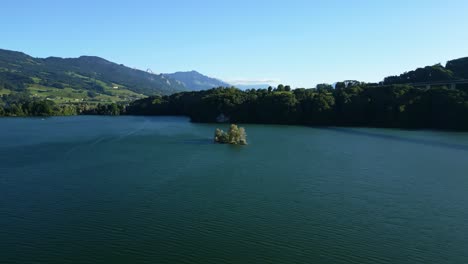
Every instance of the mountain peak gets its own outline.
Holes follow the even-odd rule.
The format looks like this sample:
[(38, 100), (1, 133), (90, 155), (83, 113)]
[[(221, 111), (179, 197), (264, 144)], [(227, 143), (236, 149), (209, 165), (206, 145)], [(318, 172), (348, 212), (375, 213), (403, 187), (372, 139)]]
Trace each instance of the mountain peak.
[(14, 60), (19, 58), (24, 59), (32, 59), (32, 57), (22, 52), (16, 51), (7, 50), (3, 49), (0, 49), (0, 54), (3, 60)]
[(160, 94), (169, 94), (186, 90), (182, 84), (164, 78), (160, 75), (155, 75), (142, 71), (133, 69), (107, 60), (96, 56), (81, 56), (77, 58), (63, 58), (57, 57), (39, 58), (35, 58), (20, 52), (5, 50), (0, 50), (0, 68), (4, 68), (8, 72), (15, 72), (15, 74), (22, 74), (36, 77), (35, 82), (30, 78), (23, 78), (21, 85), (17, 85), (18, 90), (27, 90), (27, 87), (38, 83), (43, 86), (61, 89), (64, 87), (69, 87), (76, 90), (80, 90), (98, 92), (104, 94), (109, 92), (114, 86), (123, 87), (127, 90), (139, 94), (149, 95)]
[(190, 74), (197, 75), (201, 75), (206, 76), (202, 74), (195, 70), (191, 70), (189, 71), (179, 71), (172, 73), (167, 73), (166, 75), (176, 74), (181, 75), (181, 74), (190, 75)]
[(217, 87), (223, 86), (227, 87), (231, 85), (218, 79), (209, 77), (198, 72), (194, 70), (189, 71), (181, 71), (170, 74), (162, 74), (165, 76), (176, 80), (183, 84), (187, 89), (195, 91), (201, 90), (205, 90)]
[(111, 63), (111, 62), (107, 60), (97, 56), (92, 56), (84, 55), (79, 57), (78, 60), (89, 62), (98, 63)]

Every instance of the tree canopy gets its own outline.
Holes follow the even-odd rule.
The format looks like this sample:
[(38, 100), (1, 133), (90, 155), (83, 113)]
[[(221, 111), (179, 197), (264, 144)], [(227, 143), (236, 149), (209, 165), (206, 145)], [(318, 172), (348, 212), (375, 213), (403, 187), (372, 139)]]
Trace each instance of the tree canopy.
[(230, 127), (229, 131), (227, 133), (222, 130), (216, 128), (214, 140), (217, 143), (226, 144), (243, 145), (247, 145), (247, 136), (244, 128), (243, 127), (239, 127), (235, 124), (231, 124)]
[(119, 115), (125, 113), (125, 106), (122, 104), (118, 104), (114, 103), (93, 105), (84, 103), (70, 104), (58, 104), (50, 100), (43, 100), (29, 97), (29, 95), (25, 93), (16, 93), (14, 94), (0, 96), (0, 116), (63, 116), (83, 114), (96, 115)]
[(322, 126), (361, 126), (415, 128), (453, 129), (468, 130), (468, 90), (464, 88), (456, 89), (435, 86), (430, 89), (417, 88), (409, 85), (383, 85), (367, 84), (359, 82), (342, 83), (334, 89), (324, 85), (318, 88), (304, 89), (295, 89), (291, 91), (285, 91), (281, 89), (263, 89), (243, 91), (232, 87), (220, 87), (206, 91), (178, 93), (168, 96), (151, 97), (133, 102), (127, 108), (127, 114), (144, 115), (184, 115), (189, 116), (193, 122), (217, 122), (220, 115), (224, 115), (229, 122), (240, 123), (291, 124)]

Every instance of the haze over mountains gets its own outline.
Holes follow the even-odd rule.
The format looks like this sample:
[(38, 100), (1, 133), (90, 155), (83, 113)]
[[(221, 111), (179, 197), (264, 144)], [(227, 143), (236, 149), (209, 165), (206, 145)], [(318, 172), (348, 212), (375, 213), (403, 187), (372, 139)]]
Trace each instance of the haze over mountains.
[(266, 89), (270, 86), (272, 86), (272, 84), (263, 83), (260, 83), (256, 84), (235, 84), (234, 86), (242, 90), (253, 89)]
[(178, 81), (188, 90), (196, 91), (210, 89), (216, 87), (221, 87), (219, 86), (228, 87), (232, 85), (218, 79), (212, 78), (204, 75), (196, 71), (189, 71), (187, 72), (178, 72), (170, 74), (164, 74), (162, 75)]

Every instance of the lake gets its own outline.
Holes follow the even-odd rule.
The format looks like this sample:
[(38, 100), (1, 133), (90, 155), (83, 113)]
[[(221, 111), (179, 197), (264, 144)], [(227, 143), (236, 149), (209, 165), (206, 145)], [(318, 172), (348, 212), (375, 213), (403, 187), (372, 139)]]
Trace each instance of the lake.
[(249, 142), (246, 147), (212, 144), (215, 127), (227, 129), (227, 125), (195, 124), (185, 118), (165, 117), (77, 117), (30, 118), (0, 118), (0, 263), (315, 263), (438, 263), (468, 263), (468, 133), (359, 128), (316, 128), (292, 126), (245, 125)]

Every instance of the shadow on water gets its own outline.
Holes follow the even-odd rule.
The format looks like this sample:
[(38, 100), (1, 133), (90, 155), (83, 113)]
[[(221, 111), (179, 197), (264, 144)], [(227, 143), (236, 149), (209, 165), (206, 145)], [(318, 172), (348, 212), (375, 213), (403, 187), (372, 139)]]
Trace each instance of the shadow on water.
[(209, 145), (214, 144), (213, 140), (211, 139), (204, 138), (202, 139), (198, 138), (200, 139), (191, 139), (183, 140), (182, 142), (183, 144), (194, 145)]
[(231, 150), (240, 151), (246, 147), (246, 146), (237, 145), (227, 144), (219, 144), (215, 143), (212, 139), (189, 139), (181, 141), (183, 143), (181, 144), (194, 145), (217, 145), (222, 146), (220, 145), (229, 146)]
[(421, 145), (451, 149), (457, 150), (468, 151), (468, 145), (458, 144), (452, 143), (448, 143), (437, 141), (422, 139), (407, 138), (402, 136), (382, 134), (378, 133), (365, 131), (361, 131), (349, 128), (329, 127), (324, 128), (319, 128), (319, 129), (337, 132), (352, 135), (367, 137), (377, 138), (381, 139), (392, 140), (401, 142), (417, 144)]

